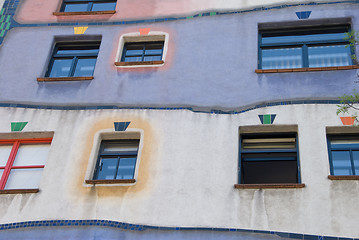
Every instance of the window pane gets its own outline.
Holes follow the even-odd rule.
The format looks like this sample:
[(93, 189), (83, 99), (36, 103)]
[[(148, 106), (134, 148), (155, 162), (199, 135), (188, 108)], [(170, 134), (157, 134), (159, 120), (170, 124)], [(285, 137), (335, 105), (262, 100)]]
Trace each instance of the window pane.
[(334, 175), (353, 175), (351, 163), (350, 158), (350, 152), (348, 151), (332, 151), (332, 155), (333, 167)]
[(142, 62), (142, 57), (126, 57), (125, 60), (125, 62)]
[(140, 50), (136, 49), (137, 50), (128, 50), (127, 48), (126, 53), (126, 57), (129, 56), (142, 56), (143, 52), (142, 47)]
[(282, 44), (289, 43), (289, 44), (294, 42), (307, 43), (311, 41), (325, 41), (334, 40), (343, 41), (345, 34), (343, 33), (331, 33), (329, 34), (321, 34), (301, 35), (282, 36), (268, 37), (263, 37), (262, 40), (262, 44)]
[(115, 10), (116, 2), (106, 2), (100, 3), (100, 2), (98, 3), (93, 3), (93, 6), (91, 11), (100, 11)]
[(158, 49), (146, 49), (145, 51), (145, 55), (162, 55), (162, 47)]
[(38, 188), (40, 182), (41, 176), (43, 170), (44, 169), (41, 168), (37, 169), (12, 169), (9, 176), (8, 180), (6, 184), (5, 189), (29, 189)]
[(145, 56), (144, 59), (144, 61), (158, 61), (162, 60), (162, 57), (160, 56)]
[(4, 171), (3, 169), (0, 169), (0, 180), (2, 176), (2, 175)]
[(104, 146), (104, 152), (113, 151), (119, 152), (120, 151), (138, 151), (138, 142), (119, 142), (117, 143), (105, 143)]
[(48, 155), (50, 148), (50, 144), (34, 144), (32, 145), (20, 145), (16, 156), (15, 159), (13, 166), (21, 166), (40, 165), (45, 165), (45, 163), (48, 157)]
[(10, 155), (10, 153), (12, 149), (12, 145), (0, 145), (0, 166), (5, 166), (7, 162)]
[(355, 173), (355, 175), (359, 175), (359, 151), (352, 151), (354, 163)]
[(82, 46), (74, 47), (69, 47), (63, 46), (65, 47), (59, 47), (59, 48), (56, 53), (57, 54), (67, 54), (71, 55), (88, 54), (97, 54), (99, 50), (98, 47), (99, 46), (87, 47), (80, 47)]
[(263, 49), (262, 52), (262, 69), (275, 69), (296, 68), (301, 68), (302, 66), (302, 49), (300, 48), (284, 48), (280, 49)]
[(88, 5), (88, 3), (68, 3), (65, 5), (64, 12), (78, 12), (87, 11)]
[(115, 178), (117, 167), (118, 158), (101, 158), (100, 169), (99, 168), (97, 179), (115, 179)]
[(74, 74), (75, 77), (82, 76), (92, 76), (93, 74), (97, 58), (82, 58), (80, 59), (78, 59)]
[(54, 59), (54, 60), (51, 71), (49, 75), (49, 77), (68, 77), (70, 72), (71, 66), (73, 59)]
[(134, 175), (136, 160), (136, 158), (122, 158), (121, 157), (120, 162), (116, 179), (133, 179)]
[(309, 67), (320, 67), (341, 66), (347, 66), (351, 64), (351, 58), (350, 47), (346, 48), (345, 45), (335, 45), (331, 46), (322, 46), (310, 47), (308, 48), (309, 60)]

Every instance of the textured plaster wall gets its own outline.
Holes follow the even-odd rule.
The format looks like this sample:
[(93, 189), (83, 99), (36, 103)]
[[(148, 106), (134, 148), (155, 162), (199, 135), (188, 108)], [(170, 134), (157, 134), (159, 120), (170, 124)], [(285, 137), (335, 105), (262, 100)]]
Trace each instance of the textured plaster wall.
[[(329, 167), (326, 139), (325, 126), (341, 126), (340, 118), (335, 114), (336, 105), (286, 105), (259, 109), (236, 115), (222, 115), (195, 113), (185, 110), (86, 110), (76, 111), (42, 110), (15, 108), (0, 108), (0, 132), (9, 132), (10, 122), (17, 121), (25, 121), (29, 122), (23, 131), (54, 131), (55, 133), (40, 185), (40, 193), (33, 194), (0, 195), (0, 223), (6, 223), (33, 220), (92, 219), (102, 219), (159, 226), (204, 227), (218, 227), (267, 230), (333, 236), (359, 237), (358, 220), (359, 203), (357, 199), (359, 185), (357, 181), (332, 181), (328, 179)], [(238, 152), (238, 127), (246, 125), (260, 125), (258, 114), (277, 114), (274, 124), (297, 124), (302, 182), (306, 184), (306, 188), (298, 189), (237, 190), (233, 187), (237, 180)], [(144, 133), (143, 149), (137, 182), (135, 186), (105, 186), (87, 187), (83, 184), (95, 133), (103, 129), (113, 128), (113, 121), (131, 121), (129, 128), (143, 129)]]
[[(359, 4), (332, 4), (334, 5), (292, 7), (283, 9), (221, 16), (205, 17), (188, 20), (149, 24), (102, 26), (90, 26), (84, 35), (102, 35), (102, 41), (94, 73), (94, 79), (90, 81), (38, 83), (35, 78), (44, 76), (52, 50), (55, 36), (68, 36), (72, 40), (77, 39), (72, 26), (14, 28), (7, 34), (0, 53), (0, 81), (0, 102), (91, 105), (150, 106), (191, 106), (210, 108), (232, 109), (267, 101), (294, 99), (334, 99), (346, 93), (350, 93), (356, 86), (358, 70), (288, 73), (256, 74), (258, 45), (258, 23), (273, 22), (300, 21), (294, 12), (301, 11), (312, 11), (310, 20), (321, 19), (325, 23), (326, 19), (346, 17), (352, 17), (353, 29), (358, 29), (359, 20), (356, 16), (359, 11)], [(163, 67), (131, 68), (119, 68), (114, 65), (121, 35), (138, 31), (146, 26), (152, 30), (169, 33), (169, 43), (166, 61)]]
[[(170, 16), (187, 15), (203, 11), (221, 11), (250, 9), (257, 7), (277, 5), (303, 3), (314, 2), (309, 0), (299, 0), (295, 1), (281, 0), (214, 0), (148, 0), (144, 1), (140, 0), (117, 0), (116, 13), (112, 14), (92, 16), (74, 16), (58, 17), (53, 15), (53, 12), (59, 11), (62, 1), (63, 0), (49, 0), (45, 1), (41, 0), (22, 0), (19, 10), (15, 18), (19, 23), (36, 23), (47, 22), (70, 21), (86, 21), (91, 20), (100, 21), (112, 21), (128, 19), (140, 19), (153, 18), (163, 16)], [(336, 0), (317, 0), (316, 2), (333, 2)]]

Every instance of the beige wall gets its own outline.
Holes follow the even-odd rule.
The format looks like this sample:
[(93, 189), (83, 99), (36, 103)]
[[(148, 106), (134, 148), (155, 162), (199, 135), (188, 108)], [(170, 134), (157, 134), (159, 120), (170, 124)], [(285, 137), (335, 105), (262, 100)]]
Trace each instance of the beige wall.
[[(10, 123), (16, 121), (29, 121), (28, 125), (24, 128), (23, 132), (40, 131), (55, 131), (49, 155), (40, 184), (40, 192), (35, 194), (22, 194), (0, 195), (0, 223), (6, 223), (33, 220), (89, 219), (102, 219), (161, 226), (179, 226), (243, 228), (358, 238), (359, 204), (357, 200), (359, 185), (357, 181), (332, 181), (328, 179), (329, 169), (325, 127), (343, 125), (336, 113), (336, 105), (313, 105), (277, 106), (259, 109), (236, 115), (221, 115), (191, 112), (186, 110), (88, 110), (76, 111), (42, 110), (15, 108), (0, 108), (0, 132), (10, 132)], [(238, 126), (261, 124), (257, 114), (277, 114), (274, 124), (297, 124), (302, 182), (306, 184), (306, 188), (294, 189), (240, 190), (234, 188), (237, 178), (238, 154)], [(143, 133), (143, 146), (137, 182), (134, 186), (104, 186), (88, 187), (84, 183), (94, 139), (97, 132), (113, 128), (113, 121), (132, 121), (128, 129), (141, 129)]]

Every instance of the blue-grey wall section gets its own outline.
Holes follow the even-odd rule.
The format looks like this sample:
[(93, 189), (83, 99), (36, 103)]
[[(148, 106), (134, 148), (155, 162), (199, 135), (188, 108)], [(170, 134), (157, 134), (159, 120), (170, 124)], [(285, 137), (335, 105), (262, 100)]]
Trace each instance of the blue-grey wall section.
[[(348, 17), (352, 17), (353, 29), (358, 29), (359, 22), (358, 18), (359, 4), (335, 4), (331, 5), (292, 7), (281, 9), (238, 14), (215, 16), (168, 22), (138, 25), (90, 26), (85, 35), (102, 35), (102, 41), (93, 80), (80, 82), (52, 82), (38, 83), (36, 77), (43, 77), (52, 51), (55, 36), (73, 36), (73, 26), (53, 27), (18, 27), (9, 31), (0, 50), (0, 102), (49, 104), (60, 105), (107, 105), (111, 104), (121, 106), (187, 106), (208, 107), (220, 109), (231, 109), (268, 101), (295, 99), (334, 99), (346, 93), (350, 93), (356, 86), (357, 70), (287, 73), (257, 74), (253, 71), (257, 68), (258, 36), (258, 23), (268, 22), (299, 21), (295, 12), (302, 11), (313, 11), (309, 20)], [(118, 71), (114, 66), (114, 58), (120, 35), (144, 27), (149, 27), (155, 30), (169, 32), (170, 40), (168, 66), (138, 71)]]
[(255, 233), (220, 231), (200, 231), (196, 230), (186, 231), (160, 230), (133, 231), (116, 229), (104, 227), (99, 227), (49, 227), (26, 229), (21, 229), (1, 231), (0, 236), (0, 240), (7, 240), (11, 239), (24, 240), (34, 239), (39, 240), (48, 240), (50, 239), (55, 240), (59, 239), (74, 240), (110, 240), (114, 239), (119, 240), (175, 240), (179, 239), (194, 240), (202, 239), (209, 240), (219, 240), (217, 239), (228, 240), (285, 240), (290, 238), (284, 238), (274, 235)]

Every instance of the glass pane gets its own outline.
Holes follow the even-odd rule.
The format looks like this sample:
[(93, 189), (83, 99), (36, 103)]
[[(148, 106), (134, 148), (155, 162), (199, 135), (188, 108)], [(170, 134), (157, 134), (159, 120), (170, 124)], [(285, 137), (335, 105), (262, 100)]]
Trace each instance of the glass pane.
[(355, 175), (359, 175), (359, 151), (352, 151), (354, 163), (355, 173)]
[(133, 179), (134, 177), (135, 166), (136, 162), (136, 158), (122, 158), (121, 157), (120, 162), (116, 179)]
[(12, 149), (12, 145), (0, 145), (0, 166), (5, 166), (7, 162), (10, 155), (10, 153)]
[(82, 46), (72, 47), (68, 47), (64, 46), (66, 47), (59, 47), (59, 48), (56, 53), (57, 54), (67, 54), (71, 55), (88, 54), (98, 54), (99, 48), (98, 46), (89, 47), (83, 48), (80, 47)]
[(320, 67), (341, 66), (347, 66), (351, 64), (351, 57), (350, 48), (346, 48), (345, 45), (334, 45), (332, 46), (324, 46), (308, 47), (309, 61), (309, 67)]
[(283, 48), (279, 49), (263, 49), (262, 52), (262, 69), (275, 69), (296, 68), (301, 68), (302, 66), (302, 49), (300, 48)]
[(50, 148), (50, 144), (35, 144), (33, 145), (20, 145), (16, 156), (15, 159), (13, 166), (21, 166), (40, 165), (45, 165), (45, 163), (48, 157), (48, 155)]
[(128, 151), (138, 151), (138, 147), (139, 143), (137, 142), (121, 142), (115, 143), (115, 142), (113, 143), (105, 143), (104, 146), (104, 152), (113, 151), (119, 152)]
[(0, 180), (2, 176), (2, 175), (4, 171), (3, 169), (0, 169)]
[(353, 175), (350, 157), (350, 152), (348, 151), (332, 151), (332, 155), (333, 167), (334, 175)]
[(145, 56), (144, 59), (144, 61), (158, 61), (162, 60), (162, 57), (160, 56)]
[(75, 77), (82, 76), (92, 76), (93, 74), (97, 58), (82, 58), (80, 59), (78, 59), (74, 74)]
[(269, 37), (263, 37), (262, 40), (262, 44), (281, 44), (297, 42), (303, 43), (307, 43), (311, 41), (320, 41), (337, 40), (341, 41), (345, 38), (345, 33), (332, 33), (328, 34), (322, 34), (302, 35), (283, 36)]
[(93, 3), (93, 6), (91, 11), (100, 11), (115, 10), (116, 2), (104, 2), (102, 3)]
[(88, 3), (68, 3), (65, 5), (64, 12), (78, 12), (87, 11), (88, 5)]
[(253, 149), (295, 149), (296, 147), (296, 138), (260, 138), (258, 139), (243, 139), (242, 142), (243, 148), (244, 150)]
[(145, 51), (145, 55), (162, 55), (162, 48), (158, 49), (146, 49)]
[(71, 66), (73, 59), (54, 59), (54, 60), (51, 71), (49, 75), (49, 77), (68, 77), (70, 72)]
[(5, 189), (29, 189), (38, 188), (40, 182), (41, 176), (43, 169), (41, 168), (38, 169), (36, 168), (32, 169), (12, 169), (6, 184)]
[(115, 179), (116, 172), (117, 166), (118, 158), (101, 158), (101, 162), (100, 169), (99, 168), (97, 179), (103, 179), (101, 180), (108, 179)]
[(142, 62), (142, 56), (140, 57), (127, 57), (125, 58), (125, 62)]
[(136, 50), (128, 50), (127, 48), (126, 52), (126, 56), (142, 56), (143, 52), (142, 47), (139, 51), (138, 49)]

